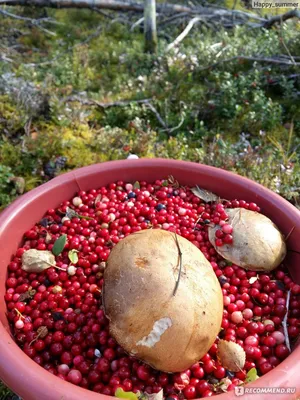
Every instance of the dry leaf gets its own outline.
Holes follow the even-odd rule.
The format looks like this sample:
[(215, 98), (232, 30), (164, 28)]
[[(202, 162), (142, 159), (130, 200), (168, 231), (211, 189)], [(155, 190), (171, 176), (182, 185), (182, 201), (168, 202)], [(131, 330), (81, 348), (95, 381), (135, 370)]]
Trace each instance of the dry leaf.
[(33, 289), (29, 289), (29, 290), (23, 293), (21, 293), (18, 299), (19, 302), (23, 302), (27, 300), (32, 298), (35, 294), (36, 292), (37, 291)]
[(46, 337), (48, 333), (48, 330), (46, 326), (40, 326), (37, 330), (38, 337), (42, 339)]
[(52, 266), (55, 266), (55, 258), (53, 254), (49, 251), (38, 250), (34, 249), (30, 249), (30, 250), (25, 251), (22, 256), (22, 269), (26, 271), (26, 272), (35, 273), (39, 273), (44, 271)]
[(71, 220), (73, 218), (77, 217), (78, 215), (76, 211), (69, 207), (67, 207), (66, 212), (66, 217), (70, 219)]
[(98, 194), (95, 199), (94, 203), (95, 205), (99, 202), (101, 202), (102, 198), (102, 194)]
[(249, 283), (252, 284), (258, 280), (258, 276), (254, 276), (256, 277), (252, 277), (249, 279)]
[(163, 400), (163, 390), (162, 390), (157, 393), (149, 394), (145, 392), (145, 394), (144, 392), (142, 396), (144, 399), (151, 400)]
[(227, 392), (228, 386), (229, 386), (233, 383), (232, 382), (229, 378), (226, 377), (222, 379), (221, 380), (218, 386), (219, 389), (224, 392)]
[(45, 238), (45, 243), (48, 244), (52, 241), (52, 237), (50, 233), (48, 231)]
[(230, 371), (237, 372), (244, 368), (246, 358), (246, 354), (243, 348), (235, 342), (223, 340), (219, 340), (218, 345), (217, 352), (217, 356), (219, 361), (222, 366)]
[(25, 189), (25, 179), (22, 177), (13, 177), (9, 179), (14, 183), (16, 190), (18, 194), (23, 194)]
[(211, 192), (201, 188), (200, 187), (196, 185), (193, 189), (192, 187), (191, 190), (194, 195), (202, 200), (207, 203), (208, 202), (218, 201), (219, 200), (219, 196)]

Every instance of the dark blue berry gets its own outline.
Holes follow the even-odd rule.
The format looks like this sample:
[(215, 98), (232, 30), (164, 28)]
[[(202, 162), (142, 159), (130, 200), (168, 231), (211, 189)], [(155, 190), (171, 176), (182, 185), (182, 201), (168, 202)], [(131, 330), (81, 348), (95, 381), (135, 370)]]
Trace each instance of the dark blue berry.
[(128, 195), (128, 199), (135, 198), (136, 196), (137, 195), (133, 192), (130, 192)]
[(230, 370), (226, 370), (226, 376), (231, 379), (235, 377), (235, 374), (234, 373), (229, 371)]
[(49, 225), (49, 222), (47, 218), (43, 218), (39, 223), (41, 226), (46, 227)]
[(223, 285), (227, 282), (227, 278), (223, 275), (222, 275), (218, 277), (218, 279), (221, 285)]
[(158, 204), (156, 207), (156, 210), (159, 211), (166, 208), (166, 206), (162, 204)]

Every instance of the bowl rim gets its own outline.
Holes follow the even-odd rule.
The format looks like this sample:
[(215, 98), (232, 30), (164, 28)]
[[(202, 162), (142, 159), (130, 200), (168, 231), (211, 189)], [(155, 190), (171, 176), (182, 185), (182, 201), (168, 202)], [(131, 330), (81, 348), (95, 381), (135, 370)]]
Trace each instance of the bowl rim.
[[(213, 177), (218, 175), (225, 181), (231, 181), (238, 184), (248, 186), (251, 190), (264, 196), (269, 201), (278, 205), (299, 220), (300, 213), (293, 205), (272, 191), (249, 179), (228, 171), (214, 167), (190, 162), (158, 158), (150, 159), (143, 159), (113, 161), (87, 166), (61, 175), (19, 197), (0, 214), (0, 236), (16, 215), (24, 211), (32, 199), (68, 182), (73, 181), (81, 191), (81, 180), (92, 174), (98, 174), (122, 168), (128, 168), (132, 170), (136, 168), (151, 168), (156, 167), (161, 169), (163, 175), (165, 170), (169, 169), (184, 170), (187, 174), (190, 169), (207, 174)], [(0, 352), (1, 356), (0, 367), (0, 376), (3, 381), (25, 399), (31, 400), (43, 398), (55, 400), (78, 400), (85, 397), (91, 400), (103, 399), (111, 397), (93, 392), (68, 383), (50, 374), (27, 356), (23, 352), (12, 339), (11, 335), (0, 322)], [(279, 366), (259, 379), (259, 386), (269, 387), (272, 383), (280, 378), (281, 382), (288, 381), (288, 373), (290, 369), (300, 367), (300, 346), (298, 346)], [(230, 393), (218, 395), (220, 400), (228, 400), (234, 396)], [(245, 395), (242, 400), (255, 399), (249, 395)], [(255, 382), (246, 385), (248, 387), (256, 387)], [(46, 395), (47, 391), (52, 391), (50, 397)], [(16, 379), (21, 383), (16, 384)], [(31, 392), (31, 397), (26, 396)], [(71, 392), (71, 397), (67, 394)], [(18, 374), (16, 378), (14, 374)]]

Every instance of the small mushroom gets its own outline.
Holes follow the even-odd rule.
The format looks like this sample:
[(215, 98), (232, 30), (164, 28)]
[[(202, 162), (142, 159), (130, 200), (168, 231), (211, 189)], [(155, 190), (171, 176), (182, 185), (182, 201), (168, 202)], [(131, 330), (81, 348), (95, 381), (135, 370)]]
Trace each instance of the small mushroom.
[(220, 246), (216, 246), (215, 241), (215, 232), (222, 228), (218, 225), (209, 228), (209, 238), (210, 242), (221, 256), (227, 260), (243, 268), (256, 271), (263, 271), (267, 272), (272, 270), (279, 266), (285, 257), (286, 253), (286, 246), (282, 234), (271, 220), (265, 216), (259, 213), (242, 208), (236, 208), (234, 209), (226, 209), (229, 219), (228, 223), (233, 227), (233, 243)]

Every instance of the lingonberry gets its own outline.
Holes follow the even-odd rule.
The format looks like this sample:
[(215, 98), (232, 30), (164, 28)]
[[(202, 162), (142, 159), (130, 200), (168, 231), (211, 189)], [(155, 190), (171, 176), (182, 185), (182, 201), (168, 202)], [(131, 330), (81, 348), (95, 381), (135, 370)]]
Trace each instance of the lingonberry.
[[(262, 375), (268, 372), (289, 354), (282, 331), (282, 321), (286, 313), (286, 291), (291, 290), (288, 320), (288, 333), (291, 341), (299, 335), (300, 303), (298, 298), (300, 286), (294, 283), (282, 267), (269, 274), (245, 270), (235, 265), (229, 265), (218, 255), (208, 239), (208, 229), (211, 224), (220, 225), (215, 235), (215, 245), (220, 246), (234, 244), (234, 227), (228, 221), (227, 207), (241, 207), (260, 212), (260, 208), (254, 203), (236, 200), (205, 204), (187, 188), (174, 189), (171, 185), (164, 186), (166, 181), (158, 180), (153, 184), (140, 181), (140, 188), (135, 189), (132, 183), (118, 181), (101, 188), (78, 192), (70, 201), (65, 201), (56, 209), (48, 209), (45, 215), (43, 225), (39, 223), (25, 231), (23, 246), (19, 248), (9, 264), (4, 296), (7, 304), (8, 318), (17, 342), (28, 356), (51, 373), (55, 374), (61, 379), (102, 394), (114, 395), (116, 389), (121, 388), (126, 391), (157, 393), (163, 388), (165, 396), (173, 400), (179, 400), (178, 390), (187, 399), (212, 396), (216, 391), (210, 383), (217, 383), (228, 375), (232, 382), (226, 390), (231, 390), (245, 380), (247, 370), (257, 367)], [(171, 374), (159, 373), (126, 353), (109, 334), (109, 322), (100, 306), (103, 275), (111, 248), (125, 236), (143, 229), (147, 229), (151, 226), (175, 232), (186, 238), (199, 248), (210, 262), (222, 288), (224, 308), (220, 338), (236, 342), (245, 349), (247, 356), (244, 370), (229, 375), (217, 359), (217, 339), (202, 360), (183, 373)], [(32, 248), (51, 251), (55, 240), (62, 234), (67, 234), (67, 242), (64, 250), (56, 260), (56, 264), (62, 271), (52, 267), (39, 274), (21, 271), (21, 257), (26, 250)], [(68, 252), (72, 249), (78, 251), (78, 262), (69, 265)], [(77, 213), (90, 219), (64, 216), (68, 208), (74, 208)], [(20, 294), (28, 292), (30, 287), (37, 292), (25, 301), (20, 301)], [(49, 331), (45, 338), (39, 337), (37, 332), (44, 327)], [(46, 231), (53, 237), (50, 244), (45, 241)], [(255, 281), (251, 283), (250, 278), (256, 277)]]

